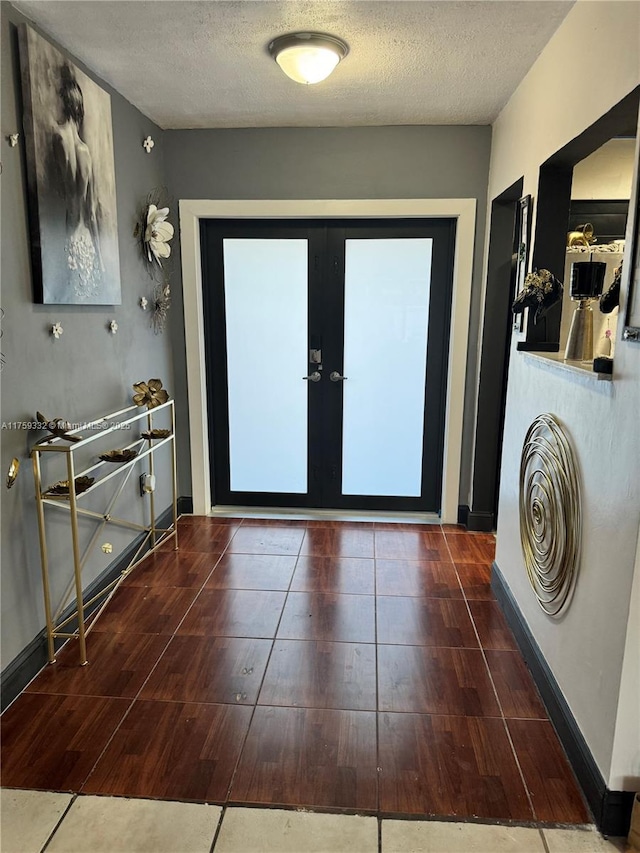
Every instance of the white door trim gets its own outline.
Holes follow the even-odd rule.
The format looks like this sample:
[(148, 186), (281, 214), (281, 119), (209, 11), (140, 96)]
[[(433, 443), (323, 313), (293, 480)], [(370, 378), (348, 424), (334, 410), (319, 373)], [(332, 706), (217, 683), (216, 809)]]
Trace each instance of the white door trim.
[(207, 515), (211, 509), (211, 499), (202, 284), (199, 220), (209, 218), (245, 218), (258, 219), (281, 218), (453, 218), (457, 219), (446, 402), (441, 519), (445, 523), (456, 523), (458, 510), (464, 400), (476, 209), (476, 199), (377, 199), (373, 200), (179, 200), (187, 380), (189, 414), (193, 510), (196, 515)]

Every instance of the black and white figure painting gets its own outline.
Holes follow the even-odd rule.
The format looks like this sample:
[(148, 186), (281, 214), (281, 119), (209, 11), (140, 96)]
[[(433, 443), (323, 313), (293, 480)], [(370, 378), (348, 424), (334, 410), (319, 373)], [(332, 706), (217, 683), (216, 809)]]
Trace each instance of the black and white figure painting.
[(121, 303), (113, 140), (110, 96), (57, 49), (25, 24), (19, 28), (25, 118), (24, 122), (35, 298), (44, 304), (113, 305)]

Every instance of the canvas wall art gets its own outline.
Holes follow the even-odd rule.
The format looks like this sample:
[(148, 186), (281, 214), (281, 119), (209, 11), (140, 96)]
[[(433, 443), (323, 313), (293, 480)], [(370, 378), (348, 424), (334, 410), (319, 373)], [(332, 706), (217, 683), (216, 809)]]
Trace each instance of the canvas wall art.
[(27, 25), (20, 25), (20, 52), (22, 73), (30, 221), (35, 300), (46, 304), (113, 305), (121, 303), (113, 139), (110, 96), (56, 48)]

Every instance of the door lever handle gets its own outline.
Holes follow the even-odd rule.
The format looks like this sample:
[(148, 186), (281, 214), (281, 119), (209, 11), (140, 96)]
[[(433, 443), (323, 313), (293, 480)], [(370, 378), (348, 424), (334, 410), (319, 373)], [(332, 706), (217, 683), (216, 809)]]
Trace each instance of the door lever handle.
[(330, 380), (333, 382), (337, 382), (344, 381), (348, 378), (344, 376), (343, 376), (338, 372), (337, 371), (333, 371), (330, 375)]
[(318, 382), (322, 379), (321, 374), (319, 371), (315, 371), (308, 376), (302, 377), (303, 379), (304, 380), (312, 382)]

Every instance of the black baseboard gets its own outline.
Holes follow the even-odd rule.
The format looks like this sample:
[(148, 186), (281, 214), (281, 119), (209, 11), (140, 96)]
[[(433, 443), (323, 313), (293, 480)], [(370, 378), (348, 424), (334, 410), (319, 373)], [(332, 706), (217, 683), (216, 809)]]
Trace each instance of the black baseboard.
[(493, 512), (485, 512), (470, 510), (468, 514), (466, 527), (469, 531), (480, 532), (493, 532), (495, 529), (495, 518)]
[(478, 532), (493, 532), (495, 529), (495, 520), (494, 513), (471, 510), (468, 505), (458, 505), (458, 524), (463, 524), (469, 531)]
[(470, 511), (469, 505), (458, 505), (458, 511), (457, 520), (458, 524), (467, 525), (468, 516)]
[[(48, 662), (46, 632), (44, 628), (15, 658), (0, 675), (1, 684), (0, 691), (0, 707), (2, 711), (13, 701)], [(140, 534), (87, 588), (83, 597), (88, 600), (99, 593), (115, 580), (132, 559), (144, 538), (144, 534)], [(159, 516), (157, 522), (158, 527), (168, 526), (172, 521), (172, 508), (170, 507)], [(71, 603), (61, 615), (61, 620), (68, 617), (76, 607)], [(78, 625), (75, 619), (65, 630), (74, 631)], [(100, 606), (100, 600), (85, 612), (89, 614)], [(55, 648), (59, 649), (64, 643), (63, 638), (55, 641)]]
[(609, 790), (560, 689), (515, 600), (495, 561), (492, 568), (491, 586), (534, 679), (553, 724), (600, 831), (605, 835), (626, 836), (629, 830), (634, 793)]
[(605, 789), (602, 805), (602, 817), (600, 829), (604, 835), (615, 836), (627, 836), (630, 828), (631, 816), (636, 793), (627, 791), (613, 791)]
[(30, 681), (34, 678), (47, 662), (46, 640), (44, 634), (38, 634), (14, 659), (1, 674), (0, 707), (2, 711), (18, 696)]
[(191, 496), (180, 496), (177, 501), (178, 513), (179, 515), (184, 514), (193, 514), (193, 500)]

